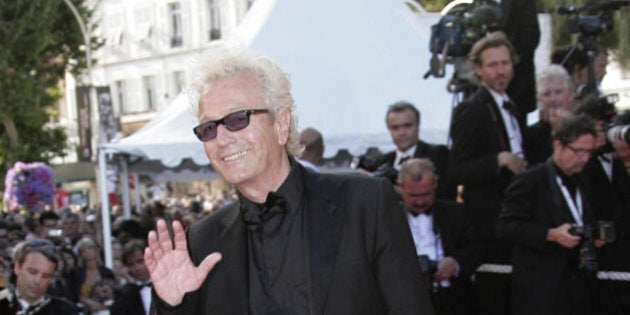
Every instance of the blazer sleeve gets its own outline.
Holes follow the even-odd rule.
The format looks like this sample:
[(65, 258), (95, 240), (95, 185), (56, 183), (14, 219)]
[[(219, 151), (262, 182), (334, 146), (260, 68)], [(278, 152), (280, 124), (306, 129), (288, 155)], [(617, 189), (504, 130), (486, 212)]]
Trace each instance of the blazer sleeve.
[(375, 195), (376, 214), (376, 231), (373, 255), (374, 270), (379, 284), (385, 306), (388, 314), (434, 314), (432, 306), (427, 290), (422, 281), (419, 265), (416, 257), (412, 237), (404, 213), (400, 207), (392, 185), (384, 180), (379, 180), (378, 191)]
[(546, 241), (547, 234), (550, 227), (536, 212), (539, 211), (545, 211), (542, 204), (544, 202), (539, 194), (540, 190), (545, 188), (536, 184), (535, 176), (541, 173), (527, 172), (515, 177), (507, 188), (501, 212), (497, 221), (496, 229), (497, 237), (512, 243), (538, 250), (548, 250), (553, 244)]
[(473, 183), (496, 182), (500, 176), (496, 152), (488, 153), (483, 154), (480, 150), (480, 146), (494, 139), (487, 139), (487, 129), (492, 127), (491, 119), (486, 119), (482, 112), (483, 108), (479, 108), (471, 103), (462, 103), (456, 109), (451, 128), (451, 132), (453, 143), (451, 155), (450, 176), (455, 183), (469, 184)]

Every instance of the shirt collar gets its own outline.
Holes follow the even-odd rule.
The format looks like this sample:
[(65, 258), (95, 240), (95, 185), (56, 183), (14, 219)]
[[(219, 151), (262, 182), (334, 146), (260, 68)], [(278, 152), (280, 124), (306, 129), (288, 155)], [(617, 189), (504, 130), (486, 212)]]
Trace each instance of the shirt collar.
[(401, 151), (397, 149), (396, 152), (397, 157), (399, 158), (404, 156), (405, 157), (412, 157), (417, 147), (417, 143), (405, 151)]
[[(266, 201), (269, 202), (273, 199), (283, 198), (287, 202), (286, 210), (289, 215), (294, 214), (302, 201), (303, 195), (305, 189), (304, 182), (304, 167), (293, 158), (288, 158), (291, 166), (290, 173), (278, 189), (276, 192), (269, 192)], [(239, 192), (238, 194), (241, 205), (247, 208), (254, 207), (262, 208), (265, 204), (256, 203), (246, 198)]]

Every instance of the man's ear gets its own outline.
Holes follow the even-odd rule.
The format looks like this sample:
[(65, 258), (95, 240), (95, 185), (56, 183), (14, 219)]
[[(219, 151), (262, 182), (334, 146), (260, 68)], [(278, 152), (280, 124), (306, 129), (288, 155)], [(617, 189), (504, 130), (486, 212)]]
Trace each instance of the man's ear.
[(553, 144), (552, 142), (554, 152), (558, 152), (563, 146), (559, 140), (553, 140)]
[(292, 119), (290, 110), (287, 108), (281, 108), (275, 115), (275, 119), (274, 126), (276, 130), (278, 137), (278, 143), (284, 146), (287, 143), (290, 130), (291, 120)]

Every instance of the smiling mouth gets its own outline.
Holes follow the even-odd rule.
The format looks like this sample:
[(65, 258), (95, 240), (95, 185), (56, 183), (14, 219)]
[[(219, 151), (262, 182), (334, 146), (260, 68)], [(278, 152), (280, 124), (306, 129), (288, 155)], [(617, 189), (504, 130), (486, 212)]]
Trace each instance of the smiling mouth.
[(238, 159), (246, 155), (247, 153), (247, 151), (241, 151), (234, 154), (227, 156), (223, 158), (223, 161), (228, 162), (230, 162)]

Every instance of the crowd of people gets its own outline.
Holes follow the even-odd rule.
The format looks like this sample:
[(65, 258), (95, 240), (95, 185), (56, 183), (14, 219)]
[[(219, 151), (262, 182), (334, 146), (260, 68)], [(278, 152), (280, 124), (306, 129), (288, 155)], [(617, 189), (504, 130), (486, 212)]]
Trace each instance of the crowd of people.
[[(568, 56), (559, 49), (551, 59), (569, 62), (539, 70), (535, 95), (511, 92), (517, 51), (502, 31), (485, 36), (473, 46), (469, 55), (477, 88), (454, 109), (450, 132), (453, 146), (435, 145), (419, 139), (421, 116), (413, 104), (403, 101), (390, 105), (384, 119), (396, 149), (379, 157), (374, 175), (328, 174), (319, 170), (325, 145), (321, 133), (309, 127), (298, 133), (294, 103), (287, 75), (269, 59), (249, 52), (229, 52), (212, 61), (199, 88), (198, 122), (194, 130), (215, 170), (236, 189), (236, 198), (225, 195), (225, 202), (209, 213), (200, 201), (166, 206), (156, 199), (130, 219), (113, 210), (113, 268), (104, 266), (100, 214), (92, 210), (72, 211), (66, 207), (29, 217), (17, 212), (3, 215), (0, 225), (1, 277), (0, 314), (479, 314), (628, 314), (630, 310), (630, 284), (597, 279), (598, 270), (630, 271), (630, 147), (624, 139), (607, 139), (605, 130), (611, 124), (629, 125), (630, 114), (617, 115), (613, 105), (580, 91), (585, 82), (579, 54)], [(526, 127), (524, 116), (537, 102), (541, 120)], [(164, 193), (154, 184), (153, 198)], [(599, 67), (597, 81), (606, 74)]]

